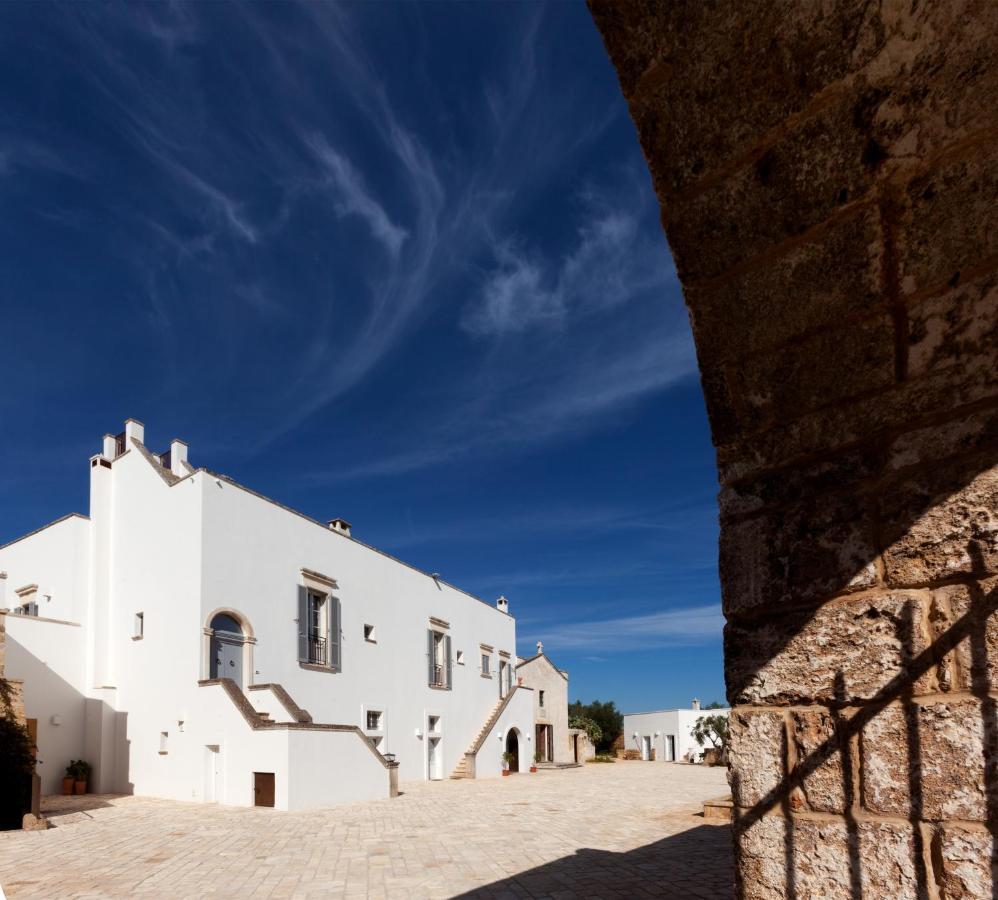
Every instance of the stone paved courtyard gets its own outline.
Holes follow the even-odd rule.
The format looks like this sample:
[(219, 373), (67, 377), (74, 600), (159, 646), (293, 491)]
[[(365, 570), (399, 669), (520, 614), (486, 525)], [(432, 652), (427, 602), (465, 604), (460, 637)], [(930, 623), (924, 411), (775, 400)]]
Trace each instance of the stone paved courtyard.
[(50, 798), (52, 828), (44, 832), (0, 834), (0, 882), (8, 897), (257, 897), (568, 898), (697, 897), (721, 900), (732, 896), (732, 869), (729, 827), (705, 823), (699, 813), (702, 800), (726, 793), (725, 770), (691, 766), (621, 762), (491, 780), (403, 784), (400, 798), (309, 813), (287, 813), (261, 809), (238, 809), (133, 797)]

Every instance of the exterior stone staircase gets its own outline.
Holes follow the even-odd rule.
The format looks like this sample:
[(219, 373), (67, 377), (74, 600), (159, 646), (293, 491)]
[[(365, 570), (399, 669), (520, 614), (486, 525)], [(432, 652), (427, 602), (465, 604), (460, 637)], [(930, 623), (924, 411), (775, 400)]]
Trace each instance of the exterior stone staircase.
[(474, 778), (474, 759), (484, 740), (495, 724), (517, 690), (519, 686), (513, 686), (504, 697), (497, 702), (469, 748), (451, 774), (450, 779)]

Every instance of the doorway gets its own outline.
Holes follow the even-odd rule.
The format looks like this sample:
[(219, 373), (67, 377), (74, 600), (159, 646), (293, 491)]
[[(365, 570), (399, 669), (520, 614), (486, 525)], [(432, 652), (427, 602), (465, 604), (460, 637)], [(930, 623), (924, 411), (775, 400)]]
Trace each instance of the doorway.
[(535, 726), (535, 744), (536, 750), (540, 755), (540, 762), (553, 762), (553, 730), (551, 724), (539, 724)]
[(261, 807), (268, 807), (273, 808), (275, 805), (275, 777), (274, 773), (266, 772), (254, 772), (254, 806)]
[(219, 745), (206, 745), (204, 761), (204, 796), (205, 802), (214, 803), (219, 802), (221, 794), (221, 757)]
[(675, 735), (666, 735), (665, 738), (664, 757), (665, 761), (674, 762), (676, 761)]
[(440, 767), (441, 769), (441, 752), (440, 743), (441, 739), (438, 737), (429, 737), (427, 749), (427, 768), (428, 772), (427, 776), (429, 780), (441, 780)]
[(519, 772), (519, 741), (516, 729), (511, 729), (507, 735), (505, 745), (505, 750), (510, 756), (508, 763), (509, 772), (514, 773)]
[(641, 738), (641, 759), (645, 761), (649, 760), (651, 756), (651, 737), (646, 735)]
[(244, 645), (246, 640), (241, 623), (232, 614), (220, 613), (213, 617), (210, 624), (211, 635), (209, 653), (209, 679), (231, 678), (238, 686), (243, 687), (243, 667)]

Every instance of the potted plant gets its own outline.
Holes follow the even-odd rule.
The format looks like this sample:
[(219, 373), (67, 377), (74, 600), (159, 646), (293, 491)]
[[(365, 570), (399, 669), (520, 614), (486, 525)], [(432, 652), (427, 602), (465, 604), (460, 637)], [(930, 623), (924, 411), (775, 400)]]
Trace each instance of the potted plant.
[(502, 754), (503, 766), (502, 774), (504, 777), (510, 775), (510, 766), (514, 757), (512, 753), (507, 751)]
[(534, 759), (533, 763), (530, 767), (530, 772), (535, 774), (538, 770), (537, 765), (541, 760), (542, 753), (538, 749), (534, 755)]
[(65, 776), (62, 781), (62, 795), (73, 795), (75, 776), (75, 767), (76, 761), (72, 761), (70, 765), (65, 768)]
[(74, 794), (81, 795), (87, 793), (88, 781), (92, 768), (90, 764), (83, 760), (77, 760), (71, 763), (71, 767), (74, 772)]

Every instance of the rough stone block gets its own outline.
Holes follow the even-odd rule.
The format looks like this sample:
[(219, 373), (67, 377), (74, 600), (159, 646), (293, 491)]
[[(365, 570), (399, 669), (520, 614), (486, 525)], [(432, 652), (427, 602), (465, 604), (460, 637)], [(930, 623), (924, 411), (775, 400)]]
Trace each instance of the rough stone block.
[(816, 605), (848, 589), (867, 587), (876, 582), (872, 563), (876, 555), (871, 523), (863, 497), (840, 495), (835, 497), (808, 497), (791, 507), (729, 525), (722, 529), (719, 548), (719, 562), (725, 614), (729, 616), (789, 606)]
[[(644, 3), (637, 15), (631, 4), (591, 1), (590, 6), (618, 72), (648, 158), (658, 162), (662, 190), (666, 195), (687, 187), (704, 174), (713, 171), (740, 150), (755, 143), (788, 116), (803, 109), (817, 92), (871, 58), (878, 49), (877, 10), (845, 5), (821, 7), (784, 0), (752, 0), (731, 8), (697, 2)], [(704, 108), (714, 112), (705, 117)]]
[[(798, 774), (802, 774), (801, 787), (803, 803), (807, 809), (818, 812), (843, 813), (852, 802), (853, 788), (847, 781), (851, 774), (851, 767), (844, 764), (843, 747), (848, 754), (848, 745), (840, 730), (839, 719), (846, 722), (846, 714), (823, 709), (794, 710), (791, 714), (792, 736)], [(812, 768), (814, 763), (818, 764), (807, 774), (802, 773)]]
[(889, 388), (895, 383), (895, 326), (890, 316), (885, 313), (874, 318), (819, 332), (731, 367), (727, 376), (743, 433), (751, 433), (855, 396)]
[(915, 304), (909, 311), (909, 336), (908, 377), (917, 377), (933, 371), (947, 369), (954, 383), (972, 380), (998, 368), (998, 274), (991, 273), (961, 285), (953, 290)]
[(848, 203), (864, 197), (875, 182), (878, 161), (867, 157), (867, 126), (857, 119), (857, 107), (867, 102), (864, 95), (845, 91), (783, 136), (752, 163), (694, 195), (666, 197), (667, 229), (677, 271), (684, 285), (695, 286), (757, 258), (776, 245), (799, 236), (833, 216)]
[(906, 191), (911, 214), (904, 219), (898, 241), (901, 288), (906, 293), (943, 286), (960, 278), (963, 271), (998, 256), (998, 229), (994, 228), (993, 211), (998, 201), (998, 144), (990, 137), (977, 153), (951, 162), (932, 173), (913, 181)]
[(886, 583), (897, 586), (925, 585), (962, 575), (998, 573), (998, 466), (991, 454), (953, 461), (946, 465), (901, 476), (885, 484), (879, 502), (885, 548), (882, 553)]
[(785, 775), (786, 737), (784, 715), (782, 711), (756, 711), (734, 710), (729, 719), (730, 733), (729, 759), (732, 793), (735, 806), (752, 807), (777, 788)]
[[(729, 622), (725, 629), (725, 664), (729, 700), (741, 704), (787, 704), (799, 702), (829, 702), (850, 703), (870, 699), (905, 672), (906, 662), (926, 648), (926, 637), (920, 625), (929, 607), (929, 592), (894, 592), (867, 592), (830, 603), (810, 613), (784, 613), (742, 625)], [(934, 672), (930, 671), (916, 681), (916, 690), (923, 692), (934, 688)]]
[(896, 471), (908, 467), (940, 462), (950, 457), (990, 451), (998, 454), (998, 408), (969, 412), (941, 424), (935, 423), (929, 426), (904, 433), (891, 442), (886, 453), (886, 469)]
[[(871, 812), (907, 817), (911, 815), (930, 820), (953, 819), (984, 821), (987, 814), (984, 745), (984, 725), (979, 701), (971, 698), (886, 707), (867, 724), (862, 733), (863, 805)], [(920, 796), (911, 797), (909, 778), (916, 782)]]
[(946, 900), (976, 900), (993, 897), (993, 885), (998, 884), (998, 872), (992, 861), (993, 838), (985, 828), (975, 829), (946, 824), (941, 828), (940, 853), (942, 864), (942, 885)]
[(764, 818), (746, 829), (739, 829), (739, 877), (745, 900), (784, 900), (788, 897), (820, 897), (829, 900), (852, 900), (856, 897), (918, 898), (919, 892), (912, 827), (906, 823), (859, 822), (852, 836), (845, 821), (819, 821), (794, 817), (791, 821), (774, 816)]
[(838, 494), (866, 490), (871, 479), (878, 477), (884, 469), (885, 449), (879, 445), (866, 445), (845, 451), (833, 457), (804, 462), (798, 465), (767, 472), (731, 485), (722, 486), (718, 498), (719, 510), (722, 521), (759, 512), (764, 509), (799, 503), (806, 497), (815, 498), (823, 494)]
[(968, 635), (957, 643), (951, 656), (956, 664), (952, 666), (952, 685), (954, 689), (985, 691), (998, 690), (998, 612), (993, 612), (998, 601), (998, 579), (988, 579), (974, 586), (954, 585), (937, 589), (934, 593), (934, 640), (946, 634), (950, 628), (959, 627)]
[(877, 209), (865, 208), (839, 222), (813, 240), (792, 249), (765, 267), (743, 272), (705, 291), (692, 286), (686, 293), (699, 355), (716, 363), (781, 345), (814, 329), (871, 313), (881, 301), (881, 274), (882, 242)]
[(962, 420), (968, 413), (962, 407), (994, 399), (998, 394), (998, 365), (964, 380), (954, 377), (952, 368), (932, 371), (920, 378), (900, 382), (881, 392), (861, 397), (846, 403), (821, 409), (754, 435), (752, 439), (718, 446), (717, 455), (720, 479), (723, 484), (750, 478), (780, 466), (790, 465), (814, 455), (830, 456), (837, 448), (860, 444), (870, 447), (887, 444), (898, 431), (930, 418), (938, 422), (946, 412)]
[(876, 583), (873, 564), (876, 554), (872, 521), (864, 497), (842, 494), (832, 497), (805, 497), (801, 502), (768, 515), (763, 515), (725, 526), (721, 533), (719, 547), (719, 564), (725, 614), (729, 616), (788, 606), (816, 605), (848, 589), (865, 587)]

